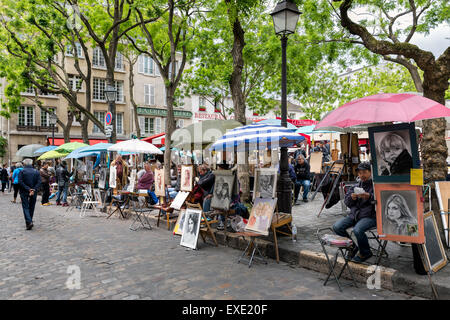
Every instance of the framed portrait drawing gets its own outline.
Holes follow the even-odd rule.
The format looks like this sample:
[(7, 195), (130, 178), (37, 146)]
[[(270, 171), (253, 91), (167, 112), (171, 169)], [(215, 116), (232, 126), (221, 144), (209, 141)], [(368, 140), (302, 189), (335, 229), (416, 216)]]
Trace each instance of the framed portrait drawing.
[(197, 245), (197, 241), (199, 233), (202, 215), (202, 211), (198, 209), (194, 209), (188, 208), (185, 213), (185, 217), (183, 225), (183, 231), (180, 243), (180, 245), (188, 247), (196, 250)]
[(224, 210), (229, 210), (234, 187), (235, 177), (234, 173), (230, 170), (214, 170), (215, 179), (213, 196), (211, 202), (211, 207), (215, 209)]
[(86, 177), (88, 181), (91, 181), (93, 178), (93, 161), (87, 160), (86, 161), (86, 176), (88, 177)]
[(113, 167), (110, 167), (109, 185), (110, 188), (116, 188), (117, 170), (115, 166), (111, 166)]
[(181, 169), (181, 173), (180, 190), (189, 192), (193, 190), (193, 173), (194, 173), (193, 169), (193, 165), (182, 165)]
[(276, 187), (278, 171), (276, 168), (259, 168), (261, 169), (256, 169), (255, 173), (253, 199), (258, 198), (276, 198)]
[(99, 174), (99, 180), (98, 185), (100, 189), (105, 189), (106, 184), (107, 172), (107, 168), (101, 168)]
[(164, 170), (165, 169), (155, 169), (155, 195), (158, 196), (164, 197), (166, 196), (165, 189)]
[(403, 123), (394, 125), (374, 127), (368, 127), (373, 166), (372, 171), (374, 182), (410, 182), (410, 168), (419, 168), (420, 164), (414, 123)]
[(381, 239), (386, 240), (412, 243), (423, 244), (425, 240), (423, 220), (423, 204), (421, 201), (422, 191), (422, 187), (408, 184), (374, 184), (375, 196), (377, 202), (376, 206), (377, 224), (377, 231)]
[(447, 259), (445, 251), (441, 240), (436, 221), (432, 210), (424, 215), (425, 244), (423, 246), (424, 252), (424, 256), (426, 264), (425, 268), (430, 271), (436, 272), (447, 264)]
[(252, 209), (250, 215), (248, 222), (245, 228), (246, 231), (250, 231), (268, 236), (268, 231), (271, 225), (274, 211), (277, 202), (277, 198), (256, 198)]
[(178, 215), (177, 221), (174, 228), (174, 234), (177, 235), (182, 235), (183, 233), (183, 229), (185, 217), (185, 213), (186, 211), (187, 210), (183, 209), (179, 212), (181, 213)]

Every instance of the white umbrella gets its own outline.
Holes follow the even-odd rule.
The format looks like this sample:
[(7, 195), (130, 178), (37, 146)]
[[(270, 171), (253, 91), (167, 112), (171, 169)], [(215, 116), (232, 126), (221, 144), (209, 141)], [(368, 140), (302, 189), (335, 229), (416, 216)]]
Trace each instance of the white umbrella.
[(33, 157), (37, 156), (33, 153), (37, 150), (44, 147), (43, 145), (39, 144), (31, 144), (22, 147), (16, 152), (16, 156), (21, 157)]
[(163, 152), (157, 148), (157, 147), (150, 143), (141, 140), (135, 139), (130, 139), (132, 140), (128, 140), (117, 143), (107, 148), (108, 151), (112, 151), (119, 152), (119, 151), (126, 152), (138, 153), (153, 154), (163, 154)]

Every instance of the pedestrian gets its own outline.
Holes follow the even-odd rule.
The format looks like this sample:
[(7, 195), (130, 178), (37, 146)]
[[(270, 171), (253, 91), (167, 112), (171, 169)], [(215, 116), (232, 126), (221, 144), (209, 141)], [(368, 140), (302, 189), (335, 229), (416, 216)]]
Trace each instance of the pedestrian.
[(25, 219), (26, 225), (26, 230), (31, 230), (33, 226), (33, 218), (36, 200), (37, 196), (37, 192), (41, 185), (41, 178), (39, 172), (33, 168), (33, 159), (26, 159), (22, 162), (24, 163), (24, 168), (19, 174), (18, 181), (19, 179), (19, 188), (23, 211)]
[(16, 168), (17, 167), (13, 164), (14, 165), (10, 166), (9, 171), (9, 177), (10, 181), (9, 188), (9, 192), (11, 192), (13, 188), (13, 180), (12, 176), (14, 171)]
[(8, 178), (8, 173), (6, 167), (8, 165), (4, 164), (3, 165), (0, 172), (0, 176), (2, 187), (2, 194), (4, 194), (4, 190), (6, 189), (6, 186), (8, 182), (9, 176)]
[[(56, 203), (57, 205), (68, 206), (67, 199), (67, 194), (69, 182), (70, 174), (67, 169), (67, 163), (64, 159), (60, 164), (56, 171), (56, 177), (58, 185), (58, 189)], [(63, 203), (61, 205), (61, 195)]]
[(52, 204), (49, 202), (50, 190), (50, 183), (49, 185), (51, 173), (48, 168), (49, 167), (49, 163), (48, 162), (44, 162), (42, 167), (39, 171), (41, 177), (42, 187), (43, 194), (42, 195), (41, 203), (44, 207)]
[(297, 163), (294, 168), (296, 175), (296, 179), (294, 193), (294, 205), (297, 202), (301, 186), (303, 186), (303, 202), (308, 202), (307, 198), (310, 188), (311, 183), (310, 178), (310, 166), (303, 155), (299, 154), (297, 159)]
[(16, 203), (16, 199), (19, 191), (19, 182), (18, 178), (19, 174), (23, 169), (23, 166), (21, 162), (17, 162), (16, 164), (16, 168), (13, 172), (12, 176), (12, 180), (14, 192), (12, 203)]

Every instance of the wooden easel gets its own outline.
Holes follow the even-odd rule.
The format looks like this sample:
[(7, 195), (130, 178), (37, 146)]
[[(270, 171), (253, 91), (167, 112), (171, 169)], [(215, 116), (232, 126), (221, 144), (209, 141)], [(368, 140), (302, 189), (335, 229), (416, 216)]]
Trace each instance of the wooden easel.
[[(292, 214), (288, 214), (284, 213), (280, 214), (278, 211), (278, 206), (276, 206), (275, 210), (275, 214), (272, 220), (271, 227), (271, 229), (273, 233), (275, 248), (276, 260), (278, 264), (279, 262), (279, 252), (278, 247), (277, 232), (284, 235), (291, 236), (292, 236), (292, 230), (290, 225), (292, 222)], [(290, 230), (290, 234), (283, 231), (277, 230), (283, 226), (287, 225), (288, 229)]]
[(332, 186), (331, 190), (327, 195), (318, 214), (318, 218), (319, 217), (324, 208), (329, 202), (332, 195), (333, 194), (335, 189), (344, 170), (345, 166), (344, 162), (339, 162), (337, 161), (333, 163), (333, 165), (328, 173), (330, 176), (333, 175), (332, 177), (330, 177), (332, 180)]
[(170, 214), (175, 210), (172, 208), (170, 208), (170, 201), (167, 199), (168, 195), (168, 191), (166, 186), (165, 189), (166, 196), (160, 196), (158, 197), (159, 201), (159, 205), (153, 205), (152, 208), (159, 209), (158, 215), (157, 226), (158, 227), (159, 227), (160, 219), (162, 215), (162, 211), (165, 211), (166, 215), (167, 225), (168, 230), (170, 230)]
[(211, 224), (216, 223), (219, 221), (215, 220), (208, 221), (206, 216), (202, 209), (201, 205), (198, 203), (194, 204), (186, 201), (186, 204), (187, 208), (196, 209), (202, 210), (202, 219), (200, 227), (200, 234), (205, 244), (206, 242), (206, 238), (207, 236), (211, 237), (217, 248), (218, 244), (218, 243), (215, 236), (213, 230), (212, 232)]

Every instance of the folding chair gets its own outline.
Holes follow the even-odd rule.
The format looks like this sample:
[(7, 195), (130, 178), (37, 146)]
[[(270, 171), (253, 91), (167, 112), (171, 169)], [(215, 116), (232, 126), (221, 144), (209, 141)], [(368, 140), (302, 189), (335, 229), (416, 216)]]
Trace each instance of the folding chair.
[[(124, 209), (127, 204), (129, 204), (129, 196), (125, 195), (113, 195), (112, 198), (109, 209), (109, 214), (107, 217), (108, 220), (112, 215), (118, 211), (120, 215), (119, 214), (119, 218), (121, 217), (125, 220), (126, 216), (123, 209)], [(112, 208), (115, 204), (117, 206), (116, 207), (113, 211)]]
[[(241, 236), (245, 241), (245, 237), (249, 237), (248, 245), (247, 246), (240, 257), (239, 258), (237, 262), (238, 264), (242, 260), (248, 261), (248, 267), (250, 268), (254, 259), (262, 262), (267, 265), (268, 263), (262, 254), (259, 248), (258, 249), (258, 245), (255, 241), (256, 237), (262, 236), (261, 234), (249, 232), (240, 232), (235, 234)], [(245, 255), (250, 255), (251, 251), (251, 255), (249, 259), (245, 258), (244, 259)], [(257, 256), (255, 256), (255, 252), (257, 252)], [(253, 251), (252, 249), (253, 246)]]
[(140, 226), (134, 227), (135, 224), (140, 223), (143, 228), (151, 230), (153, 228), (152, 227), (148, 218), (146, 215), (152, 211), (152, 208), (144, 207), (144, 205), (140, 204), (139, 200), (137, 196), (130, 196), (130, 200), (132, 207), (132, 209), (135, 213), (135, 217), (132, 223), (129, 228), (131, 229), (129, 230), (136, 231), (139, 227)]
[(91, 209), (91, 208), (94, 209), (95, 212), (98, 213), (97, 209), (97, 205), (98, 205), (102, 204), (98, 201), (93, 200), (91, 194), (87, 191), (89, 190), (82, 190), (84, 199), (81, 208), (80, 217), (84, 217), (86, 216), (86, 212), (88, 208)]
[[(330, 277), (333, 273), (334, 279), (338, 285), (340, 291), (342, 292), (342, 288), (339, 281), (345, 269), (348, 269), (355, 287), (358, 287), (354, 278), (352, 270), (349, 264), (349, 253), (352, 249), (353, 241), (349, 239), (346, 243), (339, 243), (333, 242), (329, 240), (331, 237), (336, 236), (332, 228), (329, 227), (325, 228), (317, 229), (316, 236), (320, 243), (327, 260), (329, 268), (329, 272), (327, 277), (324, 283), (324, 287), (329, 280)], [(338, 275), (335, 270), (335, 269), (339, 255), (341, 255), (345, 262), (343, 266)], [(325, 246), (333, 247), (337, 249), (333, 262), (330, 259)], [(327, 230), (333, 232), (330, 234), (324, 234), (322, 233)]]
[(75, 208), (81, 208), (84, 198), (83, 193), (81, 188), (77, 188), (76, 184), (75, 186), (71, 187), (69, 187), (68, 192), (71, 198), (69, 205), (66, 210), (66, 214), (70, 211), (71, 211)]

